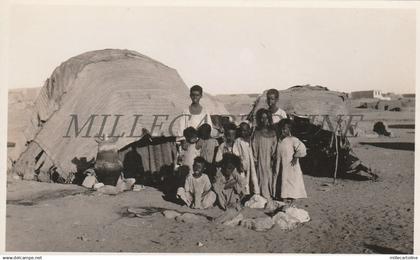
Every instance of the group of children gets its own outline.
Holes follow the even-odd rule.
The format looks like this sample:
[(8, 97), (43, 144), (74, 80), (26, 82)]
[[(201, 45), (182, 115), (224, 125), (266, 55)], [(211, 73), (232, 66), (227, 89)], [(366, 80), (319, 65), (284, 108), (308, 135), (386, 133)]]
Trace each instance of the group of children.
[(304, 157), (306, 153), (305, 145), (298, 139), (291, 134), (292, 120), (285, 118), (279, 119), (273, 124), (274, 115), (283, 115), (276, 112), (275, 102), (278, 97), (276, 90), (268, 90), (267, 95), (267, 102), (269, 109), (261, 109), (257, 111), (255, 121), (252, 126), (244, 121), (237, 126), (232, 122), (224, 126), (224, 133), (223, 142), (219, 142), (211, 136), (212, 127), (205, 123), (200, 125), (197, 129), (191, 126), (184, 129), (183, 134), (185, 140), (182, 144), (182, 165), (188, 169), (185, 184), (177, 189), (177, 197), (189, 207), (203, 209), (211, 207), (215, 204), (224, 209), (241, 207), (241, 201), (248, 195), (259, 194), (269, 201), (276, 200), (282, 200), (292, 207), (294, 199), (307, 198), (298, 158)]

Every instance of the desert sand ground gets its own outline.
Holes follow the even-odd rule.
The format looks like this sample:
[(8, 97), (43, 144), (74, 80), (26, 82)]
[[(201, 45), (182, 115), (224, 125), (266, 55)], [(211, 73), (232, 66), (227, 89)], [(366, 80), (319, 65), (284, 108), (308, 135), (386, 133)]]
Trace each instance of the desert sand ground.
[[(396, 137), (368, 138), (364, 137), (350, 138), (355, 152), (364, 163), (379, 172), (380, 182), (340, 179), (335, 186), (324, 187), (324, 183), (332, 183), (332, 178), (323, 178), (304, 175), (304, 179), (309, 198), (298, 202), (297, 206), (310, 212), (311, 221), (291, 231), (284, 231), (274, 228), (266, 232), (258, 232), (240, 227), (228, 227), (210, 222), (206, 224), (188, 224), (165, 218), (159, 211), (163, 209), (174, 209), (182, 212), (195, 211), (164, 200), (160, 191), (150, 187), (140, 191), (130, 191), (114, 196), (102, 195), (91, 192), (79, 186), (20, 181), (9, 181), (7, 189), (6, 251), (113, 252), (219, 252), (242, 253), (248, 252), (307, 253), (413, 253), (414, 207), (414, 112), (383, 112), (360, 110), (366, 116), (364, 125), (373, 125), (374, 120), (383, 120), (390, 126), (399, 124), (405, 125), (390, 128)], [(147, 209), (150, 214), (140, 217), (130, 217), (125, 214), (127, 207)], [(218, 208), (197, 212), (215, 218), (222, 213)], [(264, 215), (263, 210), (249, 210), (248, 215)]]

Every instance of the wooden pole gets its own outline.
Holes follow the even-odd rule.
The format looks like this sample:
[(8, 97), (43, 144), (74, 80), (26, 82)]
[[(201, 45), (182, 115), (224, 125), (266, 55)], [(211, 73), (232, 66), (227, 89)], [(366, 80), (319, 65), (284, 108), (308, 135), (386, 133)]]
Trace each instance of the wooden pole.
[(333, 184), (336, 184), (337, 173), (338, 167), (339, 152), (338, 151), (338, 144), (337, 135), (334, 133), (335, 146), (336, 150), (336, 159), (335, 163), (334, 178)]

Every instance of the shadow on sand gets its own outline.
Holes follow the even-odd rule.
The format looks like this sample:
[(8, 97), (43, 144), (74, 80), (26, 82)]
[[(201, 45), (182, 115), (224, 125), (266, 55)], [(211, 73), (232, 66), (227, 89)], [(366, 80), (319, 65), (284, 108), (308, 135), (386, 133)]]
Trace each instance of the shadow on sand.
[(398, 150), (414, 151), (415, 145), (414, 143), (406, 142), (360, 142), (361, 145), (369, 145), (382, 148)]
[(373, 251), (374, 253), (379, 254), (408, 254), (394, 249), (380, 246), (376, 245), (365, 244), (365, 247)]
[(415, 125), (413, 124), (394, 124), (392, 125), (388, 125), (388, 128), (397, 129), (415, 129)]

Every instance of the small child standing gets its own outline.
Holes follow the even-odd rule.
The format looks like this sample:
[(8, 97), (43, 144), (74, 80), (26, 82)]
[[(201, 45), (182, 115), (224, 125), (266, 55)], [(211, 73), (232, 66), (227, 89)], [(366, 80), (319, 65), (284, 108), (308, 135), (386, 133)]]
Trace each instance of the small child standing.
[(196, 209), (205, 209), (213, 206), (216, 200), (216, 195), (211, 189), (211, 184), (208, 175), (204, 174), (206, 162), (203, 157), (195, 157), (193, 165), (193, 173), (188, 175), (186, 179), (184, 187), (178, 188), (177, 193), (177, 197), (183, 200), (184, 203), (189, 207)]
[(246, 196), (251, 193), (251, 189), (253, 194), (260, 194), (260, 189), (258, 183), (258, 178), (257, 178), (253, 153), (250, 143), (251, 131), (250, 125), (246, 122), (242, 122), (239, 126), (238, 133), (238, 137), (235, 141), (233, 145), (233, 154), (237, 155), (241, 160), (242, 166), (244, 173), (246, 182), (245, 191)]
[(220, 144), (217, 151), (216, 156), (215, 162), (218, 163), (222, 162), (223, 154), (228, 153), (233, 153), (233, 146), (236, 136), (236, 134), (237, 128), (235, 124), (230, 122), (224, 126), (224, 142)]
[(200, 155), (200, 151), (197, 147), (198, 137), (198, 133), (196, 129), (192, 127), (187, 127), (183, 132), (184, 138), (185, 136), (186, 141), (182, 149), (183, 150), (182, 163), (183, 166), (188, 166), (189, 170), (189, 174), (193, 172), (193, 163), (195, 158)]
[(197, 146), (200, 150), (200, 156), (204, 158), (209, 164), (213, 164), (215, 155), (218, 144), (217, 140), (213, 138), (211, 138), (211, 133), (212, 129), (210, 125), (206, 123), (203, 123), (198, 129), (198, 133), (199, 141), (197, 142)]
[[(281, 177), (280, 194), (281, 198), (290, 206), (293, 206), (294, 200), (302, 198), (307, 198), (306, 190), (304, 185), (303, 176), (299, 162), (299, 158), (306, 156), (306, 147), (300, 140), (291, 134), (292, 122), (290, 119), (283, 119), (278, 123), (279, 139), (279, 143), (277, 149), (277, 160), (274, 178), (273, 179), (275, 189), (279, 187), (276, 186), (278, 177)], [(278, 196), (278, 190), (273, 192)]]
[(243, 199), (245, 184), (245, 180), (238, 172), (241, 163), (239, 157), (233, 154), (229, 153), (225, 153), (221, 162), (221, 166), (218, 170), (216, 174), (216, 179), (213, 185), (214, 190), (217, 195), (217, 201), (220, 207), (224, 210), (233, 209), (240, 210), (241, 206), (240, 204), (242, 197)]

